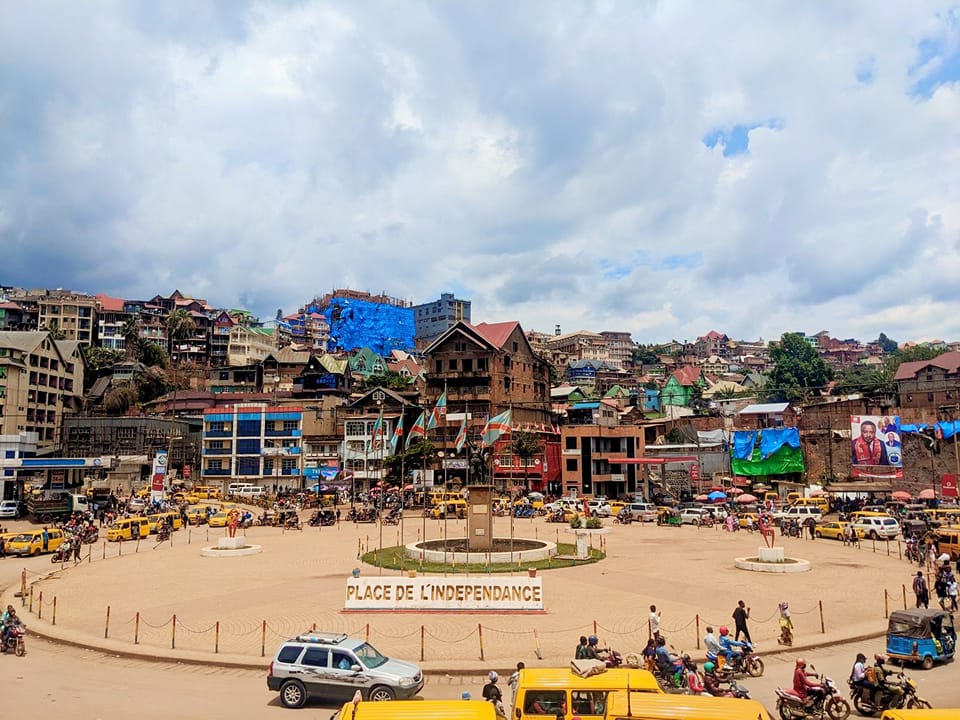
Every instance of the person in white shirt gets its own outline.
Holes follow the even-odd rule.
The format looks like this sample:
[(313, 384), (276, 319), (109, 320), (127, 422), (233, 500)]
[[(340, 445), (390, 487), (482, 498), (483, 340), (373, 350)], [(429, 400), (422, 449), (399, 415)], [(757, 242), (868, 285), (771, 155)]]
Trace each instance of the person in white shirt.
[(707, 626), (706, 630), (706, 634), (704, 637), (704, 646), (707, 653), (711, 654), (715, 657), (719, 657), (721, 653), (721, 649), (719, 641), (715, 635), (712, 626)]
[(650, 606), (649, 621), (649, 627), (651, 635), (655, 640), (659, 640), (660, 636), (660, 623), (661, 615), (654, 604)]

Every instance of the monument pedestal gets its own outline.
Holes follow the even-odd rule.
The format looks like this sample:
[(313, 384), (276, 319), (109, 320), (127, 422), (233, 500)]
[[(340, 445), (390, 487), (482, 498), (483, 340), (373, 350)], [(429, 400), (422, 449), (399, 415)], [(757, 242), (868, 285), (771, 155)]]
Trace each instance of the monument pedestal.
[(246, 545), (245, 535), (238, 535), (234, 537), (222, 537), (218, 539), (217, 547), (220, 549), (228, 549), (232, 550), (241, 548)]
[(769, 563), (783, 563), (785, 558), (783, 546), (776, 546), (772, 547), (760, 546), (758, 549), (758, 558), (760, 562)]

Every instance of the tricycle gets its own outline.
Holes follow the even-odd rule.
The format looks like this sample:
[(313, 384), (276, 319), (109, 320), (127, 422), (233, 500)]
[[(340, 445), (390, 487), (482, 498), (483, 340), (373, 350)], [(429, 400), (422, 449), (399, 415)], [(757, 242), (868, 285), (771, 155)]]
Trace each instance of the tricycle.
[(931, 669), (935, 662), (951, 659), (954, 655), (956, 646), (956, 634), (952, 612), (940, 609), (916, 608), (890, 612), (886, 642), (886, 652), (890, 658), (904, 663), (920, 663), (924, 669)]

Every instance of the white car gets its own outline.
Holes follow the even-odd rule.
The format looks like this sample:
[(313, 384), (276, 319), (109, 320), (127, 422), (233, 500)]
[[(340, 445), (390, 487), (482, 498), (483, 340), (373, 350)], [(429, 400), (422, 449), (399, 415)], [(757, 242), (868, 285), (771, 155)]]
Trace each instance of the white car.
[(587, 502), (591, 513), (599, 517), (609, 517), (612, 512), (610, 504), (605, 500), (594, 499)]
[(853, 526), (860, 536), (875, 540), (880, 539), (888, 540), (894, 538), (899, 534), (901, 530), (898, 522), (893, 517), (868, 516), (859, 518), (852, 523)]
[(21, 516), (21, 508), (20, 503), (16, 500), (4, 500), (0, 502), (0, 518), (11, 518), (16, 519)]
[(681, 522), (684, 524), (692, 524), (697, 525), (699, 524), (709, 517), (712, 517), (710, 511), (704, 508), (687, 508), (681, 511)]

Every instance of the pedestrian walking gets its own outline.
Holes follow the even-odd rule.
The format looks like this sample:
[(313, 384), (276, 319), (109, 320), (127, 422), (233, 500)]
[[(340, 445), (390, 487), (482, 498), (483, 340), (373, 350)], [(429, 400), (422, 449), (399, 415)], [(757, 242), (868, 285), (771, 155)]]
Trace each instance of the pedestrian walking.
[(79, 535), (74, 538), (73, 549), (74, 561), (75, 565), (79, 563), (81, 558), (82, 543)]
[(958, 610), (958, 584), (956, 578), (953, 574), (950, 574), (948, 578), (947, 589), (948, 597), (951, 604), (950, 610), (954, 612)]
[(655, 641), (659, 641), (660, 637), (660, 626), (661, 614), (657, 609), (656, 605), (650, 605), (650, 610), (648, 618), (649, 629), (650, 635)]
[(513, 672), (508, 680), (508, 685), (511, 690), (511, 705), (512, 707), (515, 703), (516, 694), (519, 680), (520, 671), (525, 670), (525, 663), (521, 661), (517, 663), (515, 672)]
[(750, 608), (745, 606), (745, 602), (741, 599), (733, 612), (732, 616), (735, 622), (735, 632), (734, 641), (740, 640), (741, 632), (745, 640), (752, 644), (752, 642), (746, 622), (750, 615)]
[(918, 608), (922, 607), (927, 608), (929, 607), (929, 593), (926, 581), (922, 571), (917, 571), (916, 577), (914, 579), (913, 584), (913, 588), (916, 598), (916, 607)]

